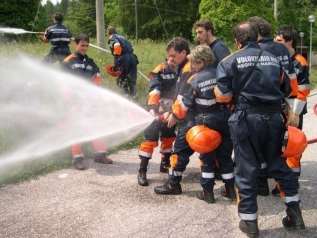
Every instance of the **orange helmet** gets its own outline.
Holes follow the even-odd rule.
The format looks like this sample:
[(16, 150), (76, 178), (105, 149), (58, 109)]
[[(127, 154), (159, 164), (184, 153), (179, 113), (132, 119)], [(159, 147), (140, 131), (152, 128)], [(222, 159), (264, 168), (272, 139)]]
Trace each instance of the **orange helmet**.
[(111, 65), (105, 65), (104, 68), (105, 72), (114, 77), (119, 77), (121, 73), (120, 71), (115, 71), (113, 66)]
[(288, 128), (286, 132), (284, 137), (283, 156), (287, 158), (287, 157), (291, 157), (300, 156), (304, 151), (307, 146), (307, 139), (304, 133), (304, 132), (297, 128), (292, 126), (288, 126)]
[(222, 138), (220, 133), (205, 126), (201, 125), (199, 125), (192, 127), (186, 134), (186, 140), (189, 145), (191, 149), (201, 154), (210, 152), (214, 150), (221, 144)]

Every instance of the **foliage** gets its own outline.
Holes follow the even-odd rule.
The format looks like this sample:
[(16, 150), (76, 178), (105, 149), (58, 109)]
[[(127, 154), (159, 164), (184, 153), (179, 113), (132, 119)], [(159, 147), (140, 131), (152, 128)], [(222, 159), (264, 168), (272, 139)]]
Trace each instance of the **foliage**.
[(233, 26), (240, 22), (248, 19), (249, 17), (257, 15), (263, 17), (269, 21), (274, 23), (273, 16), (273, 10), (272, 5), (270, 1), (264, 0), (252, 0), (248, 1), (236, 0), (202, 0), (199, 9), (202, 18), (210, 19), (213, 23), (215, 27), (217, 35), (229, 41), (232, 40), (232, 30)]
[[(198, 16), (198, 9), (200, 0), (152, 0), (143, 0), (138, 2), (138, 31), (140, 38), (160, 39), (167, 38), (177, 35), (183, 36), (190, 39), (191, 37), (191, 28)], [(119, 6), (121, 11), (120, 18), (120, 24), (123, 28), (125, 33), (130, 36), (135, 36), (135, 0), (118, 0)]]

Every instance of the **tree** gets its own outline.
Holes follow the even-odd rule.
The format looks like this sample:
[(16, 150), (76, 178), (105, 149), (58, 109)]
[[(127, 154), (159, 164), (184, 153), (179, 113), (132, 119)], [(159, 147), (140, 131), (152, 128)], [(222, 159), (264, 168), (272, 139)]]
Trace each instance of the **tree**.
[[(139, 20), (138, 18), (139, 28), (139, 37), (142, 38), (160, 39), (167, 38), (177, 35), (183, 36), (190, 39), (192, 36), (191, 32), (192, 26), (198, 16), (198, 9), (200, 0), (138, 0), (138, 4)], [(120, 12), (119, 17), (120, 24), (123, 28), (124, 32), (130, 36), (135, 36), (135, 25), (134, 0), (118, 0)]]
[(95, 0), (73, 0), (69, 2), (69, 4), (66, 16), (65, 24), (69, 27), (72, 32), (72, 33), (77, 34), (81, 32), (83, 32), (89, 35), (90, 36), (95, 36), (96, 34), (96, 21)]
[(279, 1), (278, 2), (278, 24), (279, 26), (286, 25), (291, 25), (295, 27), (298, 31), (300, 31), (304, 32), (306, 37), (305, 38), (307, 44), (309, 41), (309, 37), (310, 25), (308, 21), (308, 16), (312, 14), (316, 13), (316, 9), (317, 1), (311, 0), (281, 0)]
[(273, 16), (273, 7), (271, 2), (266, 0), (251, 0), (247, 1), (237, 0), (202, 0), (199, 7), (199, 11), (201, 15), (201, 18), (205, 18), (210, 19), (213, 23), (215, 27), (217, 34), (222, 37), (228, 41), (232, 41), (232, 30), (233, 26), (240, 22), (248, 19), (249, 17), (257, 15), (262, 17), (275, 24)]
[(0, 20), (1, 26), (24, 28), (28, 29), (31, 28), (34, 18), (36, 14), (39, 3), (40, 0), (11, 0), (9, 1), (0, 1)]

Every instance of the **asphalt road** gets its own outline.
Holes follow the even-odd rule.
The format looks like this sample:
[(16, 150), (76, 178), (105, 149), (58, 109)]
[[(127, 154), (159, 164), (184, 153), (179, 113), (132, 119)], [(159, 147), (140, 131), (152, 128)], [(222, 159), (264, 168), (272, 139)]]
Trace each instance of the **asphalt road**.
[[(208, 204), (195, 198), (195, 192), (200, 191), (198, 158), (193, 157), (184, 177), (183, 188), (184, 194), (176, 196), (159, 196), (153, 193), (154, 186), (159, 184), (166, 178), (165, 174), (158, 173), (159, 167), (159, 156), (157, 152), (150, 164), (149, 176), (150, 182), (150, 187), (141, 187), (136, 184), (136, 173), (138, 166), (137, 150), (133, 149), (112, 155), (114, 165), (98, 165), (90, 161), (90, 168), (85, 171), (78, 171), (71, 169), (61, 170), (33, 180), (14, 185), (10, 185), (0, 188), (0, 238), (11, 237), (21, 238), (34, 237), (84, 238), (93, 237), (190, 237), (246, 237), (238, 229), (238, 218), (236, 205), (222, 199), (220, 195), (221, 182), (217, 182), (215, 192), (217, 200), (216, 204)], [(302, 172), (300, 193), (302, 201), (303, 214), (307, 229), (302, 232), (287, 232), (282, 228), (281, 220), (285, 213), (283, 203), (279, 198), (271, 197), (259, 197), (259, 224), (261, 231), (261, 237), (317, 237), (317, 144), (309, 146), (304, 154), (302, 165)], [(311, 106), (317, 103), (317, 96), (310, 97), (309, 112), (305, 119), (305, 130), (309, 138), (317, 137), (317, 117), (312, 112)]]

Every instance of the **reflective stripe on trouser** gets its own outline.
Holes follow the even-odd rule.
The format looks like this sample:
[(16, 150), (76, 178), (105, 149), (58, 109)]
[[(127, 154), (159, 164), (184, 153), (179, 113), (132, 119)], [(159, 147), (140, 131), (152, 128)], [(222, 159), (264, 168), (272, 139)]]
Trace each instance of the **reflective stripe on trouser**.
[(200, 183), (204, 191), (212, 192), (213, 191), (215, 174), (214, 173), (214, 169), (213, 162), (215, 158), (215, 153), (207, 153), (209, 154), (204, 154), (200, 156), (201, 164), (201, 174)]
[[(139, 155), (147, 158), (151, 158), (153, 151), (153, 150), (149, 148), (153, 147), (154, 150), (154, 148), (159, 144), (157, 143), (161, 135), (161, 142), (162, 140), (161, 148), (161, 152), (170, 154), (171, 152), (172, 143), (174, 143), (170, 141), (174, 141), (175, 135), (175, 128), (167, 128), (167, 127), (166, 123), (162, 123), (161, 121), (155, 120), (145, 129), (144, 133), (144, 137), (145, 141), (141, 144), (139, 151)], [(148, 142), (152, 142), (155, 144), (151, 145), (146, 145), (145, 143), (143, 147), (142, 144), (148, 141)], [(163, 148), (166, 151), (162, 151), (162, 146)], [(148, 149), (143, 149), (143, 148), (147, 148)]]
[(169, 180), (170, 180), (174, 183), (179, 183), (182, 179), (182, 175), (181, 177), (182, 172), (184, 172), (189, 162), (189, 158), (193, 153), (193, 152), (188, 145), (186, 139), (186, 133), (191, 126), (194, 125), (189, 122), (178, 126), (178, 128), (177, 135), (175, 139), (173, 151), (173, 155), (170, 157), (171, 163), (170, 161), (171, 167), (169, 175)]
[(175, 137), (161, 137), (161, 144), (160, 148), (161, 150), (159, 151), (163, 154), (168, 154), (172, 152), (173, 143), (175, 139)]
[[(281, 187), (287, 197), (291, 197), (297, 195), (298, 186), (298, 182), (293, 172), (287, 166), (284, 159), (281, 158), (281, 151), (284, 128), (282, 118), (279, 113), (263, 114), (256, 113), (252, 114), (248, 114), (243, 111), (237, 111), (232, 114), (229, 120), (230, 129), (234, 145), (236, 169), (235, 172), (235, 181), (238, 188), (239, 198), (238, 210), (240, 214), (253, 214), (253, 218), (257, 211), (257, 203), (256, 199), (257, 195), (257, 178), (261, 164), (261, 161), (265, 161), (267, 165), (268, 174), (277, 180)], [(251, 218), (246, 216), (244, 217), (249, 219)]]
[(214, 158), (212, 162), (214, 166), (218, 164), (224, 182), (232, 182), (234, 176), (233, 175), (234, 165), (231, 156), (232, 156), (233, 146), (230, 135), (228, 124), (223, 122), (229, 121), (228, 120), (230, 113), (226, 107), (222, 107), (210, 113), (200, 114), (195, 117), (197, 124), (202, 124), (207, 126), (212, 129), (216, 130), (220, 132), (222, 136), (222, 142), (218, 148), (213, 152), (209, 155), (200, 155), (201, 158), (210, 156)]
[[(106, 153), (106, 146), (104, 141), (100, 139), (96, 139), (91, 142), (92, 147), (95, 154), (99, 154)], [(75, 144), (71, 146), (72, 157), (75, 158), (79, 157), (83, 157), (84, 155), (82, 151), (81, 144)]]
[(158, 142), (156, 141), (151, 141), (147, 140), (143, 142), (142, 142), (139, 148), (139, 155), (141, 159), (142, 157), (150, 159), (152, 156), (154, 149), (158, 144)]

